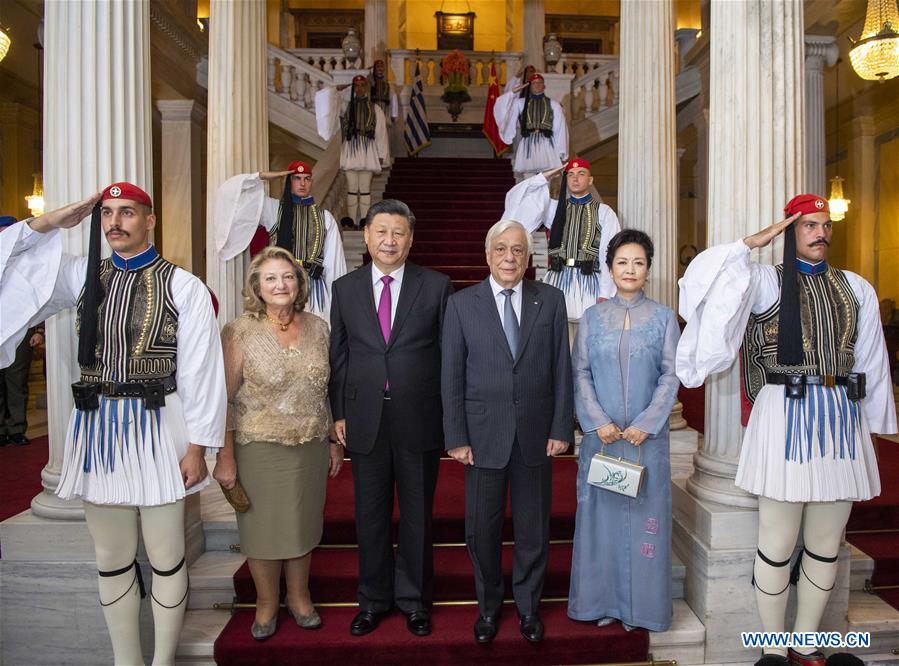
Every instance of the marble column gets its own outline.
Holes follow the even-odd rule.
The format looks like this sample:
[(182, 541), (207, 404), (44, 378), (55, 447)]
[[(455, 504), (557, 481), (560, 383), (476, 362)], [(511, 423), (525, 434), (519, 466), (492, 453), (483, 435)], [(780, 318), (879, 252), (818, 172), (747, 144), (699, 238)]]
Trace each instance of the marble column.
[(199, 194), (202, 190), (201, 173), (202, 142), (205, 138), (202, 125), (205, 115), (205, 109), (193, 100), (159, 100), (155, 103), (161, 114), (161, 205), (157, 205), (163, 240), (162, 253), (166, 259), (200, 276), (204, 273), (202, 223), (203, 203)]
[[(149, 19), (149, 4), (138, 0), (100, 3), (88, 0), (47, 3), (45, 8), (44, 156), (44, 194), (48, 211), (97, 192), (113, 181), (127, 180), (152, 193), (152, 168)], [(46, 328), (49, 460), (41, 473), (43, 490), (32, 502), (33, 513), (44, 518), (77, 519), (84, 517), (80, 503), (59, 500), (54, 493), (59, 480), (67, 425), (72, 409), (71, 384), (78, 380), (77, 339), (74, 334), (75, 311), (71, 308), (49, 319)], [(87, 255), (90, 225), (86, 223), (63, 233), (63, 252), (75, 255)]]
[(524, 60), (524, 65), (532, 65), (539, 71), (545, 71), (545, 63), (543, 53), (543, 39), (545, 32), (545, 13), (544, 0), (523, 0)]
[(676, 310), (677, 248), (677, 208), (678, 204), (674, 76), (675, 72), (673, 0), (634, 0), (621, 3), (621, 35), (618, 162), (618, 213), (622, 226), (644, 230), (652, 238), (655, 248), (651, 276), (646, 289), (650, 297)]
[(218, 322), (223, 325), (242, 313), (241, 298), (246, 254), (227, 261), (221, 260), (214, 243), (213, 196), (218, 186), (231, 176), (268, 169), (269, 163), (268, 115), (266, 80), (266, 4), (251, 0), (211, 0), (210, 7), (207, 142), (207, 222), (206, 229), (207, 283), (217, 296), (219, 303)]
[(852, 163), (852, 177), (843, 195), (851, 201), (850, 207), (844, 222), (838, 222), (834, 224), (847, 223), (851, 231), (847, 236), (847, 257), (850, 269), (856, 272), (871, 284), (877, 287), (877, 254), (875, 250), (877, 238), (876, 203), (877, 171), (877, 152), (875, 142), (876, 129), (873, 117), (866, 115), (852, 118), (851, 125), (853, 138), (850, 151)]
[(371, 67), (376, 59), (382, 59), (386, 61), (387, 39), (387, 0), (365, 0), (364, 15), (364, 36), (363, 40), (364, 54), (364, 67)]
[[(781, 220), (783, 203), (804, 187), (805, 127), (803, 52), (803, 8), (801, 0), (711, 0), (708, 138), (708, 246), (732, 242)], [(742, 444), (739, 362), (728, 370), (711, 377), (705, 383), (705, 430), (700, 452), (695, 456), (695, 472), (685, 485), (673, 486), (674, 548), (691, 573), (685, 598), (706, 628), (704, 663), (754, 661), (758, 653), (742, 648), (739, 631), (759, 630), (760, 623), (749, 583), (758, 539), (757, 499), (736, 487), (734, 481)], [(844, 629), (848, 599), (848, 568), (844, 557), (838, 582), (821, 630)], [(753, 261), (772, 263), (780, 257), (782, 242), (753, 253)]]
[(826, 173), (825, 106), (824, 93), (824, 67), (833, 67), (839, 56), (839, 50), (835, 37), (829, 36), (805, 35), (806, 135), (805, 191), (828, 196)]

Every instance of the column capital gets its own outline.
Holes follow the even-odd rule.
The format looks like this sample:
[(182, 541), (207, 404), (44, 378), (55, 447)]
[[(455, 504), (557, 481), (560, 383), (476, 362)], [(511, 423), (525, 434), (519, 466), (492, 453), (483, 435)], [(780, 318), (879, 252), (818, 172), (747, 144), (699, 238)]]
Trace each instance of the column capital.
[(804, 38), (806, 67), (821, 69), (825, 66), (832, 67), (836, 62), (839, 56), (839, 48), (837, 44), (836, 37), (832, 36), (818, 35), (805, 35)]
[(172, 100), (156, 100), (156, 106), (160, 113), (163, 121), (192, 121), (201, 122), (206, 116), (206, 108), (195, 100), (185, 99), (174, 99)]

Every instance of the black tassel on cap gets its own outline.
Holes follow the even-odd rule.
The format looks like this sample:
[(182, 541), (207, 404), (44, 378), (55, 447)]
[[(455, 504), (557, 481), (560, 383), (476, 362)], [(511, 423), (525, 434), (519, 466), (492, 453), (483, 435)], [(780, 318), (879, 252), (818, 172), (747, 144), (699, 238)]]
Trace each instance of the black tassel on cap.
[(796, 264), (797, 252), (796, 247), (795, 222), (787, 228), (784, 234), (783, 266), (778, 324), (777, 357), (778, 365), (801, 365), (804, 359), (802, 337), (802, 326), (800, 314), (799, 280)]
[(281, 200), (279, 225), (276, 240), (276, 245), (288, 251), (293, 255), (295, 242), (294, 229), (294, 207), (291, 189), (291, 180), (293, 173), (287, 175)]
[(564, 229), (568, 203), (567, 178), (567, 170), (563, 170), (561, 176), (561, 183), (558, 202), (550, 232), (549, 249), (556, 249), (561, 246)]
[(101, 244), (101, 233), (100, 214), (102, 206), (102, 201), (98, 201), (94, 206), (91, 215), (90, 235), (86, 279), (85, 279), (80, 320), (78, 356), (79, 364), (83, 367), (93, 367), (97, 361), (96, 351), (98, 335), (98, 324), (99, 308), (105, 294), (100, 278)]

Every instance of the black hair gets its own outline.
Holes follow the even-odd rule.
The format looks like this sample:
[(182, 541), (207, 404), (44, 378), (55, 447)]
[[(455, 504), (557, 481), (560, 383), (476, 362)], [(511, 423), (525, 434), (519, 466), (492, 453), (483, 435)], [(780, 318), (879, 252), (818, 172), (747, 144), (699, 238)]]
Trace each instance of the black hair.
[(397, 199), (383, 199), (370, 207), (363, 224), (367, 225), (373, 220), (376, 215), (384, 213), (404, 217), (408, 222), (410, 230), (414, 230), (416, 218), (407, 204)]
[(644, 248), (647, 261), (647, 269), (651, 267), (654, 250), (654, 246), (650, 237), (645, 233), (636, 229), (623, 229), (614, 235), (610, 240), (608, 244), (606, 257), (605, 261), (608, 268), (611, 270), (615, 255), (619, 248), (628, 244), (637, 244)]

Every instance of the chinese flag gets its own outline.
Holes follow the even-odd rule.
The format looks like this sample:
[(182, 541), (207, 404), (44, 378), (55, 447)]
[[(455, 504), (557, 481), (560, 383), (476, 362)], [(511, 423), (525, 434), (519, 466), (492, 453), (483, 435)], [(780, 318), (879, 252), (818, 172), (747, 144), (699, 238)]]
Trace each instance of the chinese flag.
[(497, 156), (502, 154), (509, 148), (502, 140), (495, 120), (493, 111), (496, 100), (500, 93), (495, 66), (495, 64), (491, 63), (488, 94), (483, 125), (483, 133), (492, 146)]

